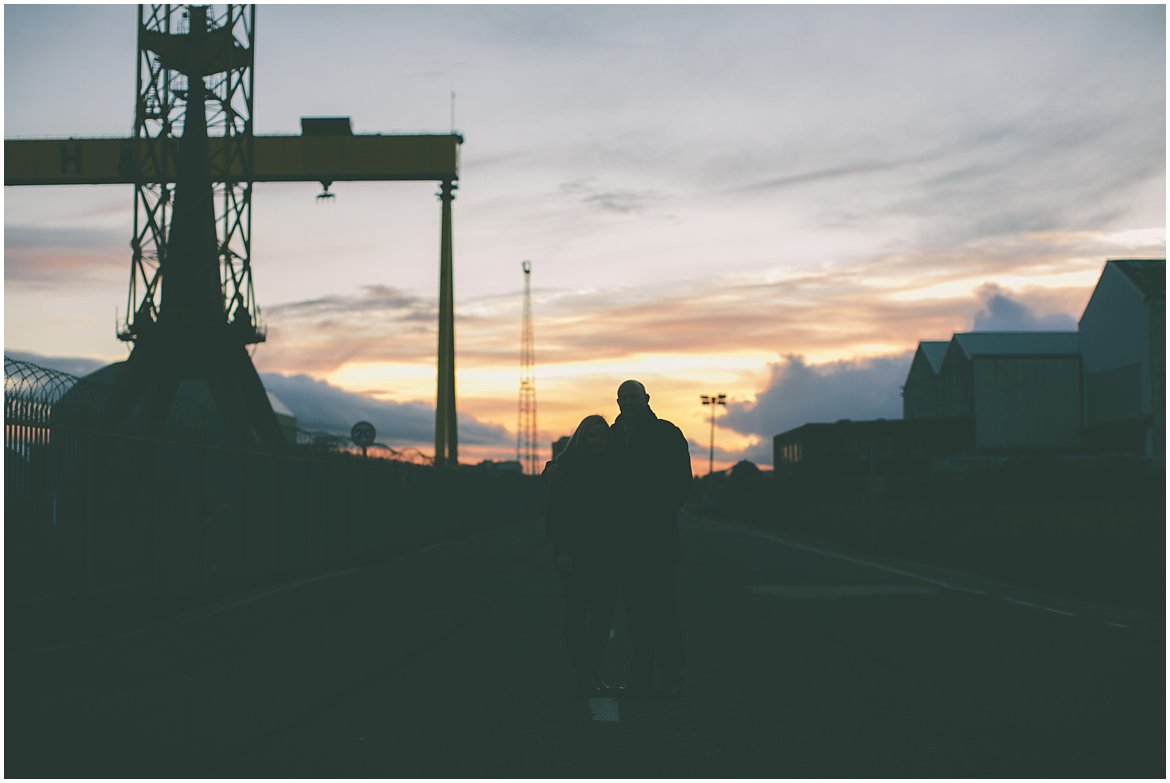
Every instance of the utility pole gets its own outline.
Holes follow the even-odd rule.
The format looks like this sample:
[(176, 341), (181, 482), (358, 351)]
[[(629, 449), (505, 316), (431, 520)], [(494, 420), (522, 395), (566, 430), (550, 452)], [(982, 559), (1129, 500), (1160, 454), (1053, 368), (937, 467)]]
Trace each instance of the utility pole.
[(709, 476), (713, 473), (714, 434), (715, 418), (717, 406), (726, 406), (726, 394), (721, 393), (709, 395), (701, 395), (702, 405), (711, 405), (711, 426), (710, 445)]
[(521, 374), (517, 434), (517, 460), (521, 463), (521, 471), (534, 475), (538, 474), (537, 435), (537, 410), (534, 371), (535, 360), (534, 353), (534, 336), (532, 320), (530, 282), (532, 263), (526, 260), (521, 263), (524, 275), (524, 287), (521, 344)]

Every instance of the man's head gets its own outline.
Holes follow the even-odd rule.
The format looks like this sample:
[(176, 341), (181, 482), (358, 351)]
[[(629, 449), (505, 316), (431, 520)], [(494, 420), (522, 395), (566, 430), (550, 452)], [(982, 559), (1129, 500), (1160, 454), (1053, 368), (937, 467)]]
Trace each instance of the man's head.
[(643, 384), (635, 380), (627, 380), (620, 385), (617, 392), (617, 401), (621, 413), (627, 416), (638, 417), (644, 416), (649, 410), (649, 404), (650, 397), (647, 393)]

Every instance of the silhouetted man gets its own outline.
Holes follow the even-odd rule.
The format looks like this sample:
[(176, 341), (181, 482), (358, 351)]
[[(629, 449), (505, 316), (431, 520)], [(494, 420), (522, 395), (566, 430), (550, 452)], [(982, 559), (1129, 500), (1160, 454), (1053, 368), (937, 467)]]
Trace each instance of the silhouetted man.
[(649, 406), (650, 397), (640, 382), (628, 379), (618, 388), (617, 401), (621, 412), (611, 427), (609, 449), (615, 474), (615, 512), (622, 526), (623, 584), (632, 649), (630, 692), (647, 693), (653, 690), (654, 668), (657, 661), (663, 692), (676, 694), (683, 684), (683, 651), (676, 595), (676, 574), (679, 551), (678, 511), (688, 495), (692, 480), (688, 443), (677, 426), (656, 416)]

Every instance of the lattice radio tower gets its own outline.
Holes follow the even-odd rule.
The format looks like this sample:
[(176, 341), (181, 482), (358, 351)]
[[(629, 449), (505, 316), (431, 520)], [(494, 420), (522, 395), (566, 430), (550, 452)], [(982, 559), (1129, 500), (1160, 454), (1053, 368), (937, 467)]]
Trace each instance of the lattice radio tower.
[(517, 434), (517, 459), (520, 463), (522, 471), (535, 475), (539, 473), (537, 445), (537, 409), (534, 370), (535, 361), (534, 352), (534, 336), (532, 320), (530, 284), (532, 264), (526, 260), (521, 263), (524, 275), (524, 292), (521, 343), (521, 374)]

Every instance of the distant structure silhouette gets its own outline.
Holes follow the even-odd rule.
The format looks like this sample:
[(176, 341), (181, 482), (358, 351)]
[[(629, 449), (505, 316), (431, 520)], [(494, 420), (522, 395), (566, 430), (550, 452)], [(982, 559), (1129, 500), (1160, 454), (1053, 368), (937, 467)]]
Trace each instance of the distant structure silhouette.
[[(179, 129), (174, 188), (139, 175), (135, 183), (135, 229), (130, 289), (131, 309), (119, 338), (135, 342), (133, 351), (113, 384), (107, 410), (110, 424), (133, 424), (159, 434), (182, 381), (204, 381), (228, 430), (236, 439), (276, 446), (284, 443), (284, 435), (245, 346), (265, 340), (258, 326), (249, 259), (252, 80), (254, 9), (228, 5), (225, 17), (210, 19), (206, 6), (191, 6), (180, 15), (171, 6), (141, 6), (138, 34), (138, 90), (135, 143), (140, 149), (134, 159), (151, 162), (168, 156)], [(213, 161), (208, 130), (214, 124), (223, 130), (220, 156)], [(216, 202), (223, 204), (221, 236), (217, 234)], [(207, 104), (217, 107), (213, 116), (207, 116)]]
[(255, 6), (144, 5), (139, 7), (136, 114), (134, 138), (5, 139), (4, 185), (133, 184), (136, 190), (129, 305), (117, 336), (135, 345), (129, 362), (109, 366), (103, 380), (118, 385), (104, 419), (156, 432), (164, 428), (172, 400), (187, 396), (211, 398), (235, 442), (281, 443), (273, 412), (259, 384), (246, 347), (266, 340), (251, 278), (250, 201), (254, 182), (321, 182), (324, 194), (337, 181), (438, 181), (441, 206), (440, 268), (434, 465), (458, 463), (455, 385), (452, 225), (451, 207), (458, 181), (458, 148), (464, 140), (456, 133), (401, 135), (353, 134), (349, 117), (302, 118), (302, 135), (254, 136), (252, 119)]
[(534, 372), (535, 362), (530, 283), (532, 264), (526, 259), (522, 264), (524, 279), (523, 310), (521, 334), (521, 376), (519, 394), (517, 434), (517, 459), (529, 475), (537, 475), (540, 471), (541, 466), (538, 455), (537, 428), (537, 408)]
[(1116, 259), (1107, 262), (1078, 324), (1084, 375), (1084, 416), (1086, 446), (1093, 451), (1136, 454), (1155, 457), (1165, 457), (1166, 416), (1166, 347), (1165, 302), (1166, 260)]
[(714, 473), (713, 466), (715, 423), (715, 416), (719, 406), (726, 406), (726, 399), (727, 395), (723, 392), (709, 395), (700, 395), (702, 405), (706, 406), (710, 406), (711, 418), (710, 451), (708, 476)]
[(923, 471), (930, 460), (963, 465), (963, 460), (1034, 455), (1119, 455), (1158, 459), (1165, 458), (1165, 259), (1108, 259), (1075, 331), (970, 332), (953, 334), (950, 340), (926, 340), (919, 343), (902, 389), (903, 419), (809, 423), (773, 436), (774, 464), (778, 470), (838, 470), (848, 466), (884, 464), (918, 465)]
[(1107, 261), (1075, 332), (975, 332), (954, 334), (950, 341), (923, 341), (919, 345), (903, 391), (905, 420), (967, 419), (971, 427), (971, 450), (983, 454), (1033, 450), (1080, 451), (1159, 457), (1165, 455), (1165, 259), (1116, 259)]

